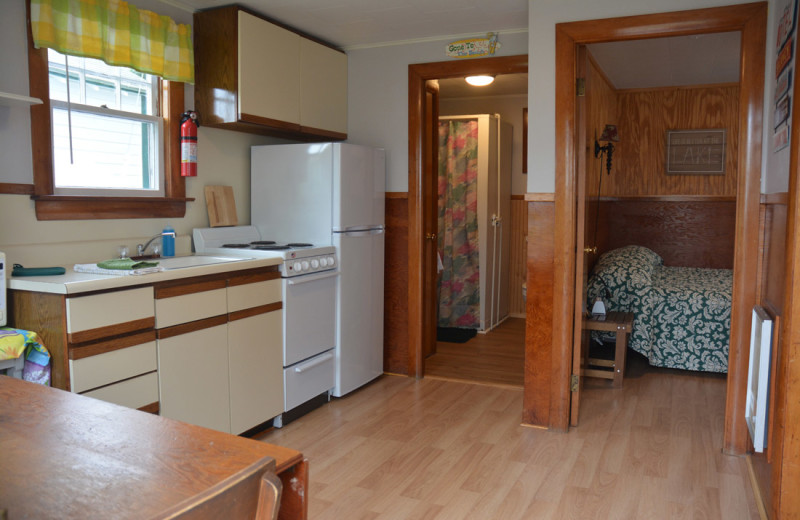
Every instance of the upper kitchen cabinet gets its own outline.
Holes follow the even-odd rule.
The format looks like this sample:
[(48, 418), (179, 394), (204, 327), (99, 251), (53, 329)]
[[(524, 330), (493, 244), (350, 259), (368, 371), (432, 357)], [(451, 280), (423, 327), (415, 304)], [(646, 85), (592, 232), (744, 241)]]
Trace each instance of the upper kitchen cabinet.
[(308, 141), (327, 140), (344, 140), (347, 136), (347, 56), (342, 52), (235, 6), (230, 6), (194, 13), (194, 37), (196, 70), (195, 103), (202, 123), (208, 126)]

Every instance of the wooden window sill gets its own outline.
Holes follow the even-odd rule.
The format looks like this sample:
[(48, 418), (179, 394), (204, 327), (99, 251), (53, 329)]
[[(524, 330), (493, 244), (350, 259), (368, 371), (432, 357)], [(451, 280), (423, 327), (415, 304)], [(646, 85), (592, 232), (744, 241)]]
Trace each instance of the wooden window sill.
[(35, 203), (37, 220), (83, 220), (106, 219), (159, 218), (181, 218), (185, 216), (187, 202), (195, 201), (193, 198), (104, 197), (67, 196), (51, 195), (34, 195), (30, 197)]

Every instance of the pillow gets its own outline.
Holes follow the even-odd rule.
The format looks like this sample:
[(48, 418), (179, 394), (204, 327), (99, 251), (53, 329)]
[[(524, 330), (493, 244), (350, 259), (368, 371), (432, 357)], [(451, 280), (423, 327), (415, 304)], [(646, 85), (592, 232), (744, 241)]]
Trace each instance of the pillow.
[(649, 300), (649, 292), (652, 286), (652, 275), (655, 268), (663, 264), (663, 259), (653, 251), (641, 246), (627, 246), (604, 253), (597, 261), (587, 285), (587, 303), (589, 310), (596, 298), (600, 296), (606, 304), (607, 311), (614, 311), (635, 312)]

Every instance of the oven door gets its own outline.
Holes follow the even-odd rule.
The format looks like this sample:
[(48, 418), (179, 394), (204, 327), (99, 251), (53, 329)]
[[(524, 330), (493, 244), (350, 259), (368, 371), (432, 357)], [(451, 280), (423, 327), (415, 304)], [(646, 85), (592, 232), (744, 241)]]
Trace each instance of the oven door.
[(336, 337), (336, 285), (339, 271), (328, 271), (283, 279), (284, 331), (283, 353), (284, 367), (289, 366), (335, 347)]

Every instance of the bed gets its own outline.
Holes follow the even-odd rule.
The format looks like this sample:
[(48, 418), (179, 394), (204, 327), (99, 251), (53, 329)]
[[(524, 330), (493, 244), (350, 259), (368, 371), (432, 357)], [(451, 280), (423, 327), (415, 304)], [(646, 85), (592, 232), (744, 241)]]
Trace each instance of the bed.
[[(598, 296), (602, 297), (608, 311), (634, 312), (635, 317), (628, 347), (645, 356), (653, 366), (699, 371), (726, 373), (729, 347), (732, 283), (732, 270), (664, 266), (661, 257), (651, 250), (640, 246), (628, 246), (602, 254), (589, 277), (587, 288), (587, 301), (589, 310)], [(613, 341), (613, 337), (605, 337), (600, 333), (593, 333), (593, 339)]]

